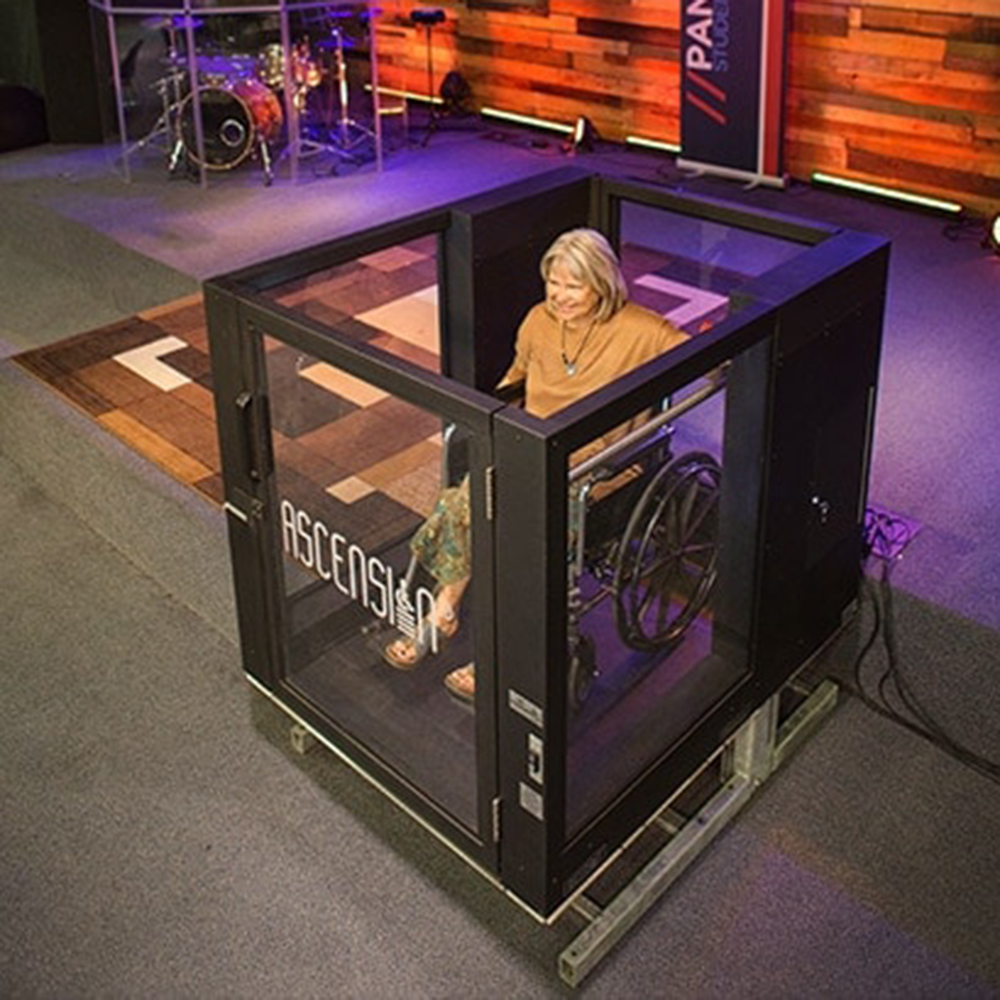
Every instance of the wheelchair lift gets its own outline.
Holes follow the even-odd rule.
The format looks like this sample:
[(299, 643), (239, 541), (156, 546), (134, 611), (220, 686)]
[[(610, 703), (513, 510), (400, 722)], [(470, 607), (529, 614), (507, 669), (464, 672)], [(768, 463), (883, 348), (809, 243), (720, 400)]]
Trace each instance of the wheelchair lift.
[[(331, 750), (545, 927), (565, 918), (552, 949), (563, 982), (581, 983), (835, 706), (838, 688), (829, 680), (814, 689), (801, 682), (856, 641), (861, 524), (867, 488), (889, 251), (888, 240), (573, 170), (551, 172), (214, 279), (204, 290), (243, 665), (250, 682), (291, 718), (293, 747), (304, 753), (314, 741)], [(539, 252), (562, 231), (593, 224), (641, 259), (702, 274), (710, 261), (678, 253), (718, 246), (721, 232), (765, 255), (730, 291), (730, 312), (705, 333), (545, 421), (489, 394), (507, 368), (519, 319), (536, 302)], [(421, 670), (395, 671), (383, 660), (386, 643), (431, 614), (434, 584), (422, 566), (415, 578), (411, 542), (436, 501), (432, 487), (450, 471), (469, 483), (468, 518), (475, 581), (463, 597), (462, 626)], [(364, 274), (376, 254), (397, 250), (409, 262), (405, 282), (434, 284), (445, 293), (438, 307), (440, 365), (413, 363), (412, 345), (362, 320), (341, 276)], [(456, 704), (442, 680), (468, 662), (477, 665), (474, 705)]]

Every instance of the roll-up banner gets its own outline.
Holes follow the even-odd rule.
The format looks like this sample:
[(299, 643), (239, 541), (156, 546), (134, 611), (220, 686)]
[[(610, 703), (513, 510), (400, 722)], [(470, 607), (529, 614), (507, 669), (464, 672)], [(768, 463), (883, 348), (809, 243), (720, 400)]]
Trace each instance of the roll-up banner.
[(790, 0), (682, 0), (681, 85), (681, 153), (676, 163), (684, 168), (784, 187), (782, 144), (787, 11)]

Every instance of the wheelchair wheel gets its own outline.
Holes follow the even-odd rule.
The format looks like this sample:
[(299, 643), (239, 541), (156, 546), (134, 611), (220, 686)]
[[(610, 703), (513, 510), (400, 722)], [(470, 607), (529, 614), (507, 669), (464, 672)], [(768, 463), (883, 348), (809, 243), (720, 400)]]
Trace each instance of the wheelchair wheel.
[(679, 456), (656, 472), (631, 513), (618, 552), (613, 588), (615, 618), (619, 634), (628, 647), (652, 651), (677, 642), (707, 602), (716, 578), (716, 536), (721, 468), (714, 458), (706, 453), (694, 452)]

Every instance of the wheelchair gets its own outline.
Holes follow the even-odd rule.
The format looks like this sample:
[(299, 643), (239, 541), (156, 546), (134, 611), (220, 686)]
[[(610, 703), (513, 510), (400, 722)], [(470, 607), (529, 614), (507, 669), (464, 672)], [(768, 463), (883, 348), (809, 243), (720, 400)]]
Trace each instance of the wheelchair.
[[(583, 705), (599, 672), (594, 641), (587, 629), (587, 619), (598, 606), (609, 601), (618, 637), (628, 649), (648, 653), (667, 653), (677, 646), (709, 601), (717, 578), (717, 532), (721, 466), (711, 454), (697, 450), (673, 454), (669, 426), (651, 432), (639, 446), (620, 453), (571, 485), (571, 523), (568, 576), (569, 704), (575, 710)], [(599, 485), (628, 473), (632, 475), (623, 485), (594, 501)]]
[[(583, 706), (599, 673), (595, 643), (586, 621), (599, 606), (609, 602), (617, 635), (628, 649), (651, 654), (668, 653), (678, 645), (711, 598), (717, 575), (717, 528), (722, 466), (709, 452), (694, 450), (675, 454), (672, 447), (674, 434), (670, 420), (721, 389), (721, 383), (713, 383), (679, 405), (665, 410), (570, 472), (567, 593), (569, 658), (567, 683), (570, 708), (577, 710)], [(520, 387), (513, 386), (497, 393), (506, 403), (518, 400)]]

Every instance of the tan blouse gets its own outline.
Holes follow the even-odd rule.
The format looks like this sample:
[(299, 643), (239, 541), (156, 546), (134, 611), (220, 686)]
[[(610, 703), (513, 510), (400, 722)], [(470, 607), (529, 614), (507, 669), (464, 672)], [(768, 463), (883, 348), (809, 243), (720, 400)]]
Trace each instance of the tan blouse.
[[(526, 380), (525, 410), (535, 416), (548, 417), (689, 339), (688, 335), (661, 316), (630, 301), (606, 323), (566, 332), (564, 349), (560, 323), (548, 313), (544, 303), (537, 304), (526, 314), (517, 334), (514, 362), (499, 384), (501, 386)], [(649, 418), (643, 413), (576, 450), (569, 463), (575, 465), (595, 454)], [(635, 475), (636, 469), (631, 469), (600, 485), (591, 495), (597, 498), (614, 491)], [(575, 365), (574, 375), (568, 373), (562, 354)]]
[(526, 380), (525, 410), (538, 417), (547, 417), (687, 340), (688, 336), (663, 317), (630, 301), (609, 320), (590, 329), (586, 325), (565, 334), (565, 355), (576, 367), (575, 375), (568, 374), (563, 359), (563, 343), (559, 322), (548, 313), (543, 303), (536, 304), (527, 314), (518, 329), (514, 362), (501, 381), (500, 386)]

